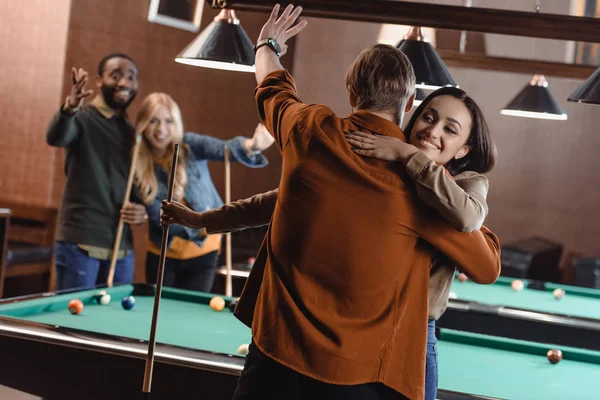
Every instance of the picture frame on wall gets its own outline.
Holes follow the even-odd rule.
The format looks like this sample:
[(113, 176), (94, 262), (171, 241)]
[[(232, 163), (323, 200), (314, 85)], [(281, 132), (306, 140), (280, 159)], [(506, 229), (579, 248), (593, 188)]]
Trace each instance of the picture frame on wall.
[(148, 21), (192, 32), (197, 32), (199, 31), (204, 2), (203, 0), (151, 0), (148, 13)]

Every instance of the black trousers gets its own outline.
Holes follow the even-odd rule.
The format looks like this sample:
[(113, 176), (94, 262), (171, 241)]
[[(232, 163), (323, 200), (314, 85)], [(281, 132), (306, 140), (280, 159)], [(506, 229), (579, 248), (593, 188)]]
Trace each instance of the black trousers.
[(233, 400), (407, 400), (407, 398), (390, 388), (380, 383), (371, 383), (356, 385), (339, 385), (324, 383), (308, 377), (278, 363), (262, 353), (252, 342), (246, 357), (244, 369), (239, 379)]
[[(163, 286), (197, 291), (208, 292), (212, 290), (216, 272), (218, 260), (218, 250), (193, 259), (181, 260), (166, 258), (163, 279)], [(152, 253), (147, 253), (146, 266), (146, 278), (148, 283), (156, 284), (158, 268), (160, 257)]]

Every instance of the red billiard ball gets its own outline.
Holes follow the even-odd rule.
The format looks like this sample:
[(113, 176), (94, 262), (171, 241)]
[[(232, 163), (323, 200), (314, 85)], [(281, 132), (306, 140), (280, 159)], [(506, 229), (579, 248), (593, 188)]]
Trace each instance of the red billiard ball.
[(555, 364), (561, 361), (562, 359), (562, 353), (560, 350), (554, 349), (552, 349), (547, 352), (547, 357), (549, 361), (551, 364)]
[(68, 309), (71, 313), (72, 314), (78, 314), (82, 312), (84, 307), (82, 302), (78, 299), (72, 299), (68, 304)]

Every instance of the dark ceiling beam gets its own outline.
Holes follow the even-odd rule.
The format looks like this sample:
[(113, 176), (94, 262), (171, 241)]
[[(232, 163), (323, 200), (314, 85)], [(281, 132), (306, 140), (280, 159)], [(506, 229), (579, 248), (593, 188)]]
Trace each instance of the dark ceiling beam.
[[(600, 42), (600, 19), (588, 17), (580, 17), (530, 12), (526, 12), (470, 7), (417, 3), (404, 1), (382, 0), (290, 0), (289, 3), (303, 7), (303, 16), (404, 25), (413, 25), (427, 27), (521, 36), (585, 42)], [(278, 3), (284, 7), (288, 2), (266, 0), (205, 0), (212, 8), (230, 8), (241, 11), (270, 12), (273, 6)]]
[(445, 64), (451, 67), (468, 68), (509, 72), (527, 74), (531, 75), (536, 74), (559, 77), (579, 79), (585, 80), (599, 67), (595, 66), (572, 64), (532, 60), (498, 57), (487, 56), (483, 54), (469, 53), (462, 53), (450, 50), (437, 49), (438, 54), (441, 56)]

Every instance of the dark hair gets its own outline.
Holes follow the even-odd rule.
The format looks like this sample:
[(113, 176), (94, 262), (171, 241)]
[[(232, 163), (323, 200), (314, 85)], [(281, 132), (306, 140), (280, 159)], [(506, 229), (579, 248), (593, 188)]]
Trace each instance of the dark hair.
[(129, 56), (123, 53), (111, 53), (102, 58), (98, 65), (98, 75), (102, 77), (105, 67), (106, 63), (111, 59), (116, 58), (124, 58), (130, 61), (135, 65), (136, 65), (135, 61)]
[(414, 92), (415, 76), (412, 65), (405, 54), (393, 46), (381, 44), (376, 44), (362, 51), (347, 71), (346, 76), (346, 85), (350, 93), (355, 96), (357, 109), (386, 112), (393, 111), (399, 115), (400, 110)]
[(494, 166), (496, 161), (496, 149), (490, 134), (488, 125), (481, 110), (474, 100), (466, 94), (466, 92), (460, 89), (452, 87), (443, 87), (433, 92), (428, 96), (422, 102), (413, 113), (405, 129), (405, 135), (408, 140), (416, 122), (426, 108), (429, 102), (436, 97), (444, 95), (448, 95), (457, 98), (463, 102), (471, 115), (471, 131), (466, 143), (472, 148), (465, 157), (458, 159), (452, 159), (445, 166), (452, 176), (468, 170), (483, 173), (489, 172)]

